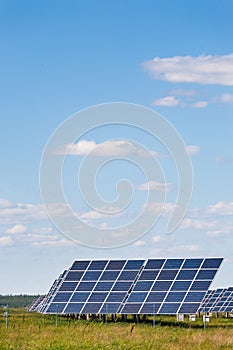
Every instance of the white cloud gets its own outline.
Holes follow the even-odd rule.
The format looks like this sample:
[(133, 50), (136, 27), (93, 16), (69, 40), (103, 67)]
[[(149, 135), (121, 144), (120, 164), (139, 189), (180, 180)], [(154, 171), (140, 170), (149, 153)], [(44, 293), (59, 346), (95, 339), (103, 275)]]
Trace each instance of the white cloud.
[(216, 221), (203, 220), (190, 218), (185, 218), (181, 224), (179, 228), (182, 229), (190, 229), (205, 230), (216, 229), (218, 222)]
[(220, 102), (223, 103), (233, 103), (233, 94), (224, 94), (220, 96)]
[(172, 190), (173, 188), (172, 183), (163, 183), (155, 181), (150, 181), (146, 183), (144, 183), (142, 184), (137, 187), (137, 189), (142, 191), (153, 190), (160, 192), (168, 192)]
[[(207, 236), (212, 237), (217, 237), (225, 235), (232, 233), (225, 229), (219, 229), (217, 230), (210, 230), (206, 232)], [(232, 231), (233, 233), (233, 230)]]
[(19, 234), (23, 233), (27, 231), (27, 227), (25, 225), (19, 224), (17, 224), (15, 225), (6, 231), (7, 234)]
[(11, 237), (9, 236), (3, 236), (5, 237), (0, 237), (0, 247), (10, 246), (13, 245), (13, 241)]
[(201, 249), (202, 248), (197, 245), (182, 245), (178, 246), (175, 246), (167, 249), (168, 252), (179, 253), (184, 254), (188, 252), (190, 252), (188, 253), (197, 252), (201, 250)]
[(82, 214), (81, 216), (80, 214), (80, 218), (86, 220), (94, 220), (104, 218), (109, 215), (105, 214), (104, 214), (95, 210), (93, 210)]
[(11, 204), (0, 207), (0, 224), (3, 225), (9, 225), (26, 224), (30, 222), (38, 221), (42, 220), (47, 219), (47, 216), (44, 209), (43, 205), (39, 204), (32, 204), (28, 203), (24, 204), (20, 203), (12, 203), (6, 200), (5, 201), (5, 203), (9, 203)]
[(165, 106), (169, 107), (178, 106), (180, 104), (180, 100), (178, 99), (174, 96), (168, 96), (161, 98), (157, 99), (152, 102), (152, 105), (157, 106)]
[(142, 240), (137, 240), (136, 243), (135, 241), (133, 245), (137, 247), (142, 246), (146, 244), (146, 242)]
[(152, 215), (156, 215), (160, 213), (162, 210), (162, 216), (165, 217), (170, 216), (174, 210), (176, 205), (176, 204), (169, 202), (152, 202), (148, 203), (148, 214)]
[(9, 208), (14, 207), (14, 204), (10, 201), (9, 200), (0, 198), (0, 209)]
[(200, 147), (196, 145), (187, 145), (186, 148), (186, 152), (191, 155), (192, 155), (196, 154), (200, 152)]
[(230, 54), (221, 56), (203, 55), (195, 57), (189, 56), (176, 56), (168, 58), (155, 57), (154, 59), (144, 62), (143, 65), (144, 69), (148, 71), (156, 79), (160, 79), (175, 83), (179, 83), (183, 82), (188, 83), (211, 84), (231, 86), (233, 85), (233, 54)]
[(94, 141), (82, 140), (77, 143), (72, 143), (62, 146), (57, 149), (56, 154), (61, 154), (78, 155), (82, 156), (87, 154), (91, 151), (96, 147), (96, 143)]
[(160, 243), (164, 241), (165, 240), (162, 236), (156, 235), (152, 237), (152, 241), (155, 243)]
[(213, 205), (209, 205), (207, 209), (207, 214), (213, 214), (229, 216), (227, 215), (233, 215), (233, 202), (228, 202), (220, 201)]
[(58, 247), (74, 245), (76, 244), (71, 240), (65, 239), (61, 239), (59, 240), (50, 240), (38, 241), (31, 243), (35, 246), (47, 246)]
[(154, 151), (145, 150), (141, 148), (134, 143), (130, 141), (126, 140), (110, 140), (97, 144), (94, 141), (82, 140), (75, 144), (69, 144), (60, 146), (56, 149), (55, 154), (61, 155), (65, 154), (81, 156), (86, 155), (91, 151), (91, 156), (103, 157), (107, 157), (111, 156), (116, 157), (139, 156), (143, 157), (147, 157), (152, 154), (154, 156), (161, 157), (165, 157)]
[(196, 102), (192, 104), (191, 103), (191, 107), (196, 108), (204, 108), (208, 106), (208, 101), (198, 101)]

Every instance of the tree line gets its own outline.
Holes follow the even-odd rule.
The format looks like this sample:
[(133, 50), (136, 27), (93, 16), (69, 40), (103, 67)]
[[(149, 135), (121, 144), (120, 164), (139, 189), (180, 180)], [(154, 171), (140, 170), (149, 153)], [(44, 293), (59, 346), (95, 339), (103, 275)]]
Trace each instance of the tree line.
[(39, 295), (27, 295), (22, 294), (18, 295), (0, 295), (0, 306), (3, 307), (7, 306), (11, 308), (17, 308), (28, 307), (33, 301), (39, 297)]

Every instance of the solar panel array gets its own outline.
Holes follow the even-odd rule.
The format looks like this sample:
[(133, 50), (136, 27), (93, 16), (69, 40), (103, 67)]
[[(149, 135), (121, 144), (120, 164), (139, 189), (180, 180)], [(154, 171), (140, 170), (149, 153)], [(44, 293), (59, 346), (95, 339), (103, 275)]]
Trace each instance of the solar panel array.
[(39, 311), (40, 305), (43, 301), (46, 296), (44, 295), (42, 295), (40, 296), (32, 302), (28, 309), (28, 311), (32, 312), (33, 311)]
[(200, 258), (196, 259), (160, 259), (138, 260), (111, 260), (75, 261), (69, 270), (65, 271), (53, 285), (45, 299), (42, 307), (38, 311), (49, 314), (57, 313), (64, 314), (176, 314), (180, 313), (185, 314), (196, 313), (223, 259), (221, 258)]
[(206, 295), (198, 311), (201, 312), (223, 312), (232, 312), (233, 310), (233, 287), (228, 287), (230, 288), (224, 289), (209, 290)]

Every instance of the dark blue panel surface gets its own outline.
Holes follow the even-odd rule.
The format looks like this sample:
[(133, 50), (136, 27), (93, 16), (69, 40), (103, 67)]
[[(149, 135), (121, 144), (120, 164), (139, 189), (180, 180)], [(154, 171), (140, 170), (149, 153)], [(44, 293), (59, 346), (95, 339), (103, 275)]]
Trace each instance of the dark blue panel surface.
[(88, 302), (103, 302), (106, 298), (108, 293), (106, 292), (93, 292), (90, 296), (88, 300)]
[(180, 314), (184, 313), (184, 314), (188, 313), (189, 314), (196, 313), (198, 309), (199, 305), (199, 303), (183, 303), (179, 311)]
[(115, 291), (128, 291), (132, 285), (132, 282), (116, 282), (112, 290)]
[(182, 269), (188, 269), (199, 268), (203, 260), (204, 259), (186, 259), (183, 266), (182, 265)]
[(180, 306), (180, 303), (164, 303), (161, 308), (159, 312), (161, 314), (176, 314)]
[(158, 280), (174, 280), (177, 274), (178, 270), (162, 270), (158, 276)]
[(206, 291), (209, 287), (211, 283), (211, 281), (196, 281), (192, 284), (191, 289), (191, 290), (195, 290)]
[(155, 280), (159, 272), (159, 270), (146, 270), (146, 271), (144, 270), (141, 274), (139, 280), (153, 280), (151, 281)]
[(203, 299), (206, 293), (204, 292), (189, 292), (186, 297), (184, 301), (185, 302), (201, 302)]
[(132, 270), (130, 271), (122, 271), (122, 272), (119, 277), (118, 280), (127, 281), (134, 280), (136, 277), (138, 273), (138, 271), (134, 271)]
[(204, 264), (203, 262), (202, 268), (219, 268), (220, 265), (223, 259), (221, 258), (212, 258), (208, 259), (209, 258), (205, 259)]
[(103, 260), (101, 261), (92, 261), (89, 267), (88, 266), (88, 270), (103, 270), (106, 265), (108, 261), (107, 260)]
[(102, 280), (105, 281), (103, 280), (108, 281), (115, 281), (117, 278), (120, 272), (121, 271), (107, 271), (103, 272), (103, 273), (100, 279), (102, 282)]
[(147, 292), (132, 292), (127, 300), (127, 304), (129, 302), (143, 302), (145, 299), (147, 295)]
[(152, 291), (167, 291), (170, 287), (172, 283), (172, 281), (159, 281), (155, 282), (155, 283), (152, 288)]
[(115, 281), (110, 281), (112, 282), (98, 282), (96, 285), (94, 290), (97, 291), (109, 291), (111, 288), (114, 282)]
[(145, 303), (142, 308), (140, 312), (140, 314), (154, 314), (154, 313), (156, 314), (159, 309), (159, 308), (161, 304), (159, 303), (155, 304), (157, 303)]
[(129, 260), (126, 264), (124, 268), (126, 270), (138, 270), (140, 269), (144, 262), (144, 260)]
[(125, 264), (126, 260), (111, 260), (108, 264), (106, 268), (106, 270), (121, 270)]
[(151, 287), (153, 283), (153, 281), (138, 281), (135, 285), (133, 291), (146, 291), (150, 290)]
[(103, 271), (87, 271), (83, 277), (82, 281), (97, 281), (102, 272)]
[(70, 298), (72, 294), (71, 292), (58, 292), (55, 296), (53, 300), (53, 302), (67, 302)]
[(121, 304), (119, 303), (104, 303), (100, 311), (101, 314), (113, 314), (117, 313), (119, 308)]
[(166, 298), (165, 302), (180, 302), (184, 299), (186, 292), (169, 292), (169, 293)]
[(184, 291), (188, 289), (192, 282), (193, 281), (175, 281), (171, 288), (172, 291)]
[(85, 303), (69, 303), (65, 309), (64, 310), (64, 314), (79, 314), (84, 304)]
[(139, 310), (142, 304), (140, 303), (130, 303), (126, 304), (122, 310), (122, 313), (127, 314), (134, 314), (138, 313)]
[(67, 303), (51, 303), (49, 306), (48, 310), (45, 312), (50, 313), (62, 313), (63, 310), (66, 304)]
[(161, 269), (161, 268), (163, 265), (165, 261), (165, 259), (149, 259), (145, 267), (145, 269)]
[(146, 300), (146, 302), (153, 302), (151, 303), (161, 302), (163, 301), (167, 293), (168, 292), (150, 292)]
[(63, 282), (63, 283), (60, 288), (59, 290), (62, 291), (74, 291), (76, 287), (78, 282)]
[(189, 269), (191, 270), (182, 270), (178, 273), (177, 277), (177, 280), (192, 280), (195, 276), (197, 274), (197, 270), (193, 270)]
[(80, 283), (77, 288), (76, 291), (91, 291), (93, 288), (96, 282), (80, 282)]
[(100, 309), (102, 305), (102, 303), (86, 303), (86, 304), (83, 310), (82, 311), (83, 314), (94, 313), (94, 314), (99, 312)]
[(78, 281), (82, 278), (84, 271), (69, 271), (67, 275), (66, 276), (65, 280), (68, 281)]
[(71, 300), (71, 302), (85, 302), (90, 294), (87, 292), (75, 292), (72, 297)]
[(168, 259), (165, 264), (163, 268), (164, 269), (176, 269), (176, 270), (180, 268), (184, 260), (182, 259)]
[(217, 271), (218, 270), (209, 270), (205, 269), (207, 270), (200, 270), (196, 278), (198, 280), (212, 280), (214, 277)]
[(106, 303), (113, 302), (119, 302), (123, 301), (123, 300), (126, 295), (126, 293), (125, 292), (121, 293), (123, 292), (111, 292), (108, 297), (106, 301)]
[(71, 269), (72, 270), (86, 270), (86, 269), (88, 266), (90, 262), (91, 261), (75, 261), (72, 266)]

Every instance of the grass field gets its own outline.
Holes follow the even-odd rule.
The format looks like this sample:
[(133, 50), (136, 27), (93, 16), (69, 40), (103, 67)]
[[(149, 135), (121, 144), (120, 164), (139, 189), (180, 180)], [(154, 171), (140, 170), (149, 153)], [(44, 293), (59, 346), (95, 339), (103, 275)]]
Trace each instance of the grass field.
[(140, 349), (167, 350), (172, 350), (233, 349), (233, 319), (219, 318), (212, 318), (205, 331), (203, 327), (202, 319), (198, 319), (196, 322), (190, 323), (187, 318), (184, 323), (177, 323), (175, 317), (156, 317), (156, 325), (153, 329), (151, 320), (137, 325), (132, 322), (120, 322), (114, 323), (109, 321), (105, 323), (97, 321), (91, 321), (68, 319), (62, 317), (58, 317), (58, 324), (56, 327), (55, 316), (49, 316), (32, 313), (29, 313), (22, 309), (9, 309), (9, 327), (6, 331), (5, 322), (4, 310), (0, 309), (1, 316), (0, 321), (0, 350), (22, 350), (47, 349), (52, 350), (95, 349), (101, 349), (106, 350), (113, 349), (126, 350), (124, 349), (136, 350)]

